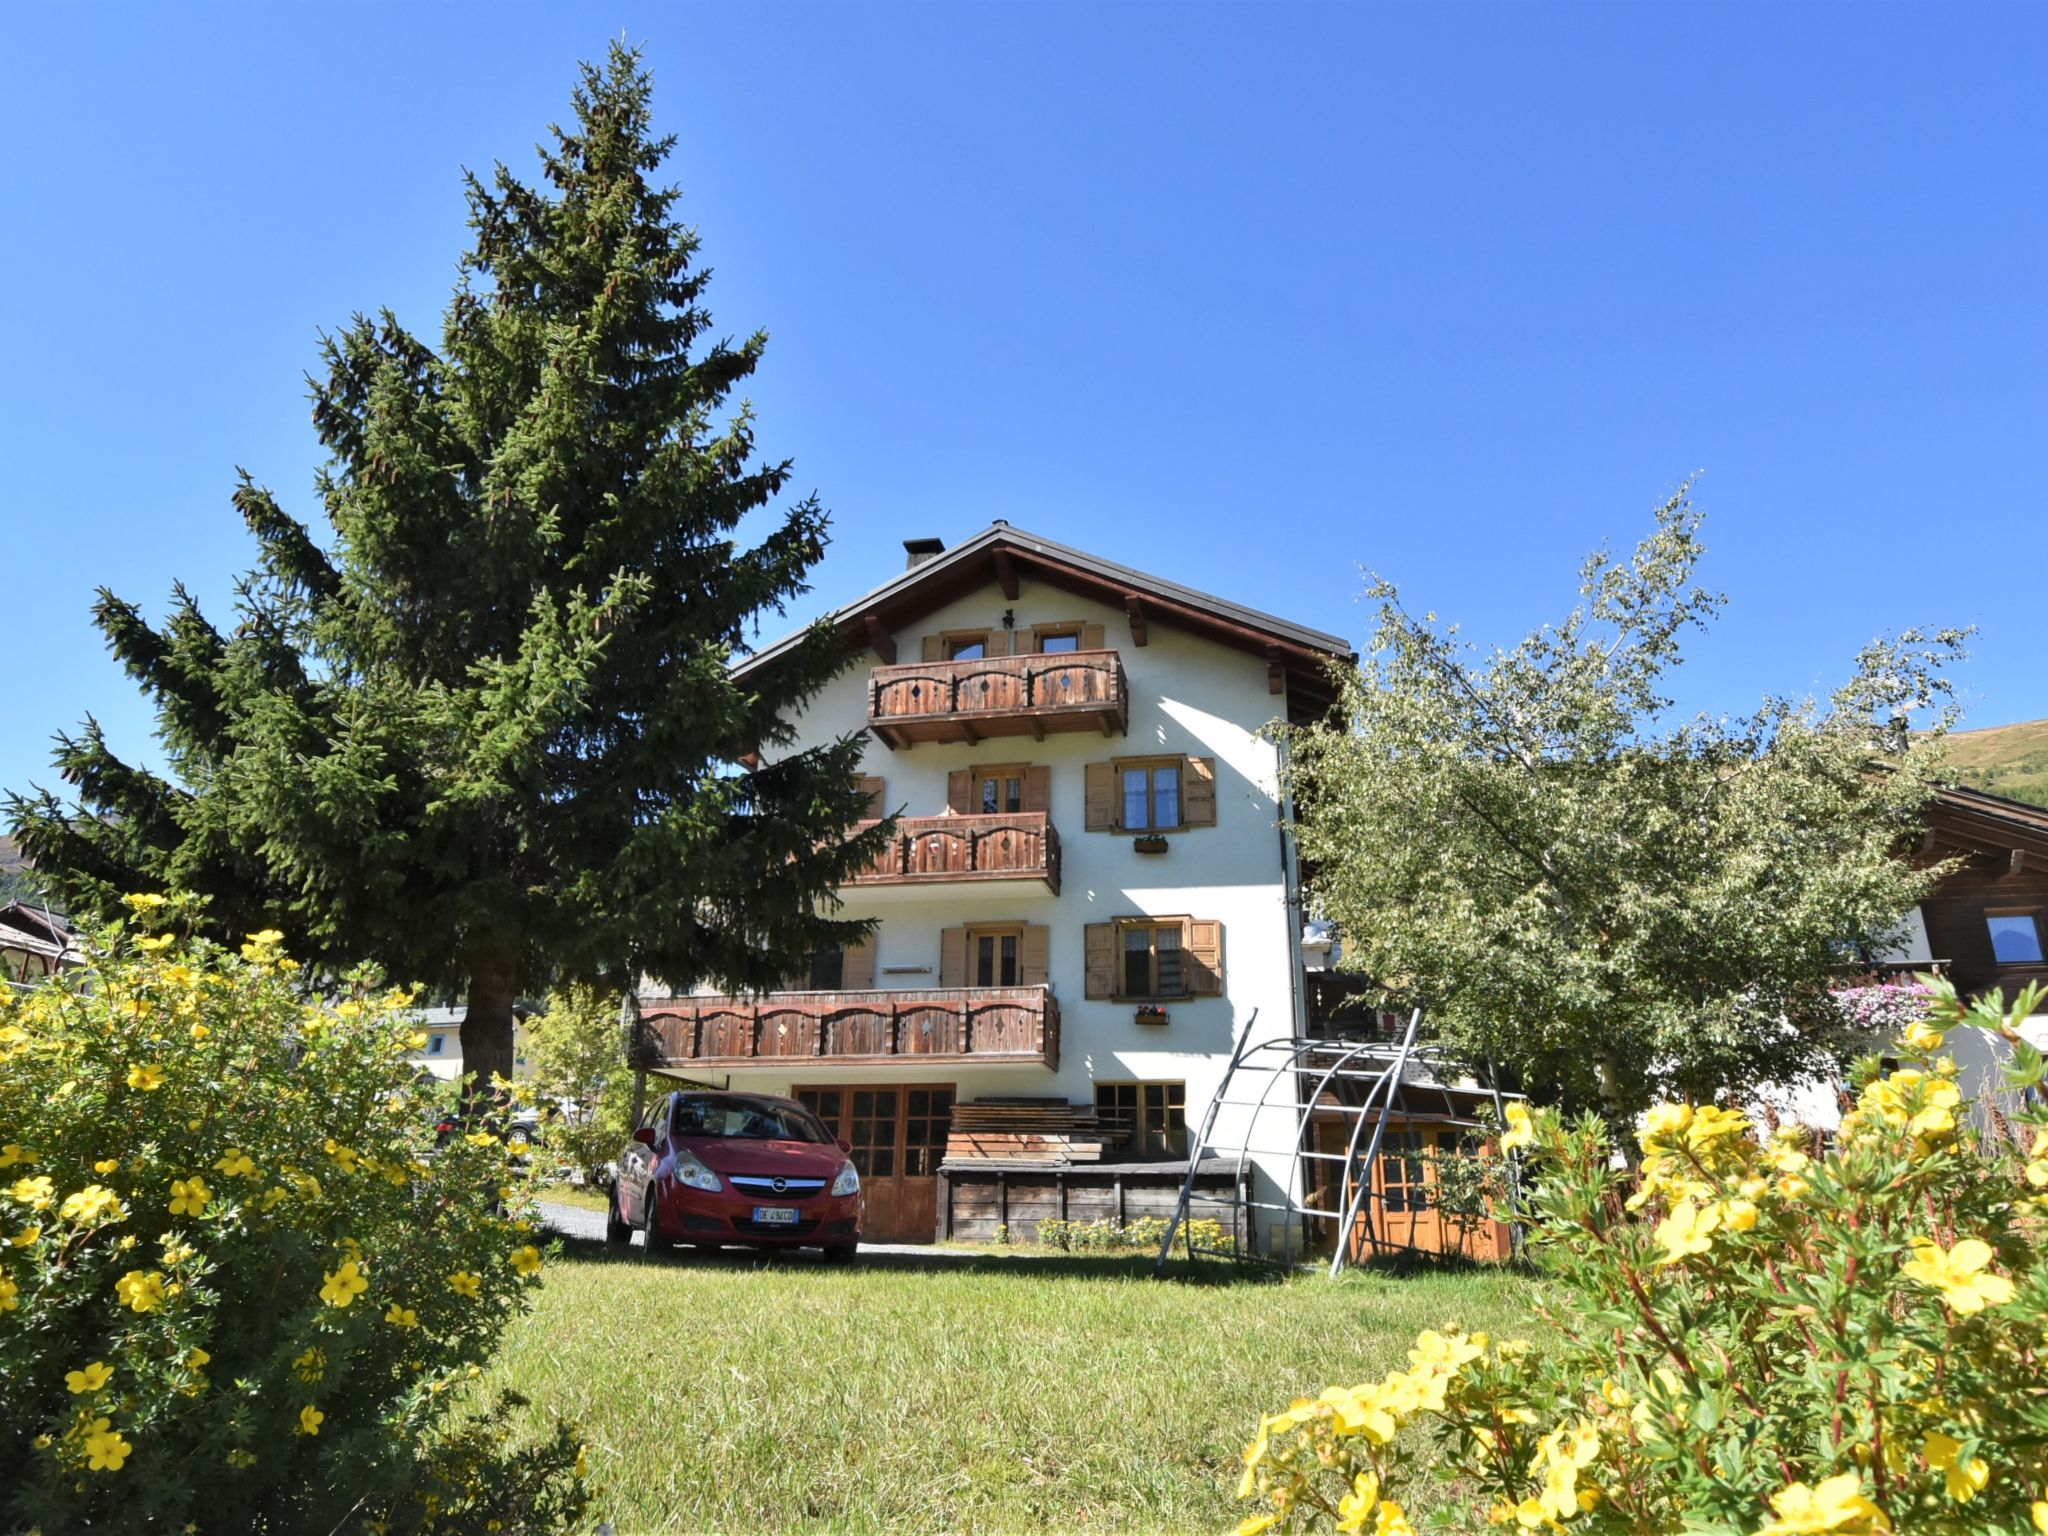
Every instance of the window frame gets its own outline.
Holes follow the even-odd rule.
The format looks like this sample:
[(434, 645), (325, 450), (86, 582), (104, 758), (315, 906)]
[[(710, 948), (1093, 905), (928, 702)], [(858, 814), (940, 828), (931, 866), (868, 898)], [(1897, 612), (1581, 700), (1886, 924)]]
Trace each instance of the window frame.
[[(1174, 917), (1136, 917), (1115, 919), (1115, 988), (1113, 1001), (1168, 1002), (1187, 1000), (1196, 996), (1187, 988), (1186, 969), (1189, 924), (1186, 918)], [(1176, 936), (1175, 948), (1180, 956), (1180, 985), (1177, 991), (1169, 993), (1159, 991), (1158, 932), (1172, 930)], [(1147, 958), (1149, 990), (1131, 991), (1126, 963), (1130, 950), (1127, 935), (1142, 930), (1151, 932), (1153, 937), (1147, 949)]]
[[(1184, 753), (1112, 759), (1117, 831), (1150, 835), (1176, 833), (1189, 829), (1186, 814), (1186, 784), (1189, 761)], [(1176, 820), (1170, 825), (1158, 825), (1156, 771), (1169, 768), (1174, 772)], [(1130, 823), (1126, 813), (1128, 804), (1125, 776), (1128, 772), (1144, 771), (1147, 820), (1143, 825)]]
[[(1034, 652), (1040, 654), (1066, 654), (1077, 653), (1083, 650), (1083, 624), (1078, 621), (1032, 625), (1030, 633)], [(1074, 643), (1071, 652), (1063, 650), (1047, 652), (1045, 642), (1059, 639), (1072, 639)]]
[[(1028, 771), (1031, 765), (1023, 762), (973, 766), (968, 769), (970, 777), (969, 804), (977, 808), (968, 813), (975, 815), (1009, 815), (1022, 813)], [(992, 812), (984, 807), (983, 788), (990, 782), (997, 784), (999, 802), (1003, 797), (1003, 789), (1013, 782), (1018, 796), (1015, 810), (1000, 807)]]
[[(964, 659), (979, 660), (987, 659), (992, 633), (989, 629), (943, 630), (939, 637), (942, 662), (948, 663)], [(956, 654), (956, 647), (979, 645), (982, 653), (975, 657), (962, 657)]]
[(1113, 1103), (1104, 1106), (1105, 1089), (1113, 1095), (1129, 1090), (1133, 1149), (1140, 1160), (1183, 1160), (1191, 1154), (1186, 1112), (1186, 1080), (1120, 1079), (1098, 1079), (1094, 1084), (1095, 1105), (1098, 1115), (1106, 1111), (1121, 1116), (1127, 1112), (1124, 1106)]
[[(2048, 923), (2044, 923), (2043, 910), (2037, 906), (1986, 906), (1982, 912), (1987, 943), (1991, 946), (1993, 965), (2000, 970), (2048, 967)], [(1991, 923), (1998, 918), (2031, 920), (2035, 951), (2035, 958), (2008, 960), (1998, 957), (1996, 935)]]
[[(965, 955), (965, 986), (970, 989), (983, 989), (1021, 986), (1025, 924), (1021, 922), (963, 924)], [(994, 979), (984, 982), (979, 979), (979, 944), (984, 937), (994, 941), (992, 960)], [(1006, 982), (1000, 979), (1002, 960), (1001, 940), (1012, 939), (1014, 946), (1016, 979)]]

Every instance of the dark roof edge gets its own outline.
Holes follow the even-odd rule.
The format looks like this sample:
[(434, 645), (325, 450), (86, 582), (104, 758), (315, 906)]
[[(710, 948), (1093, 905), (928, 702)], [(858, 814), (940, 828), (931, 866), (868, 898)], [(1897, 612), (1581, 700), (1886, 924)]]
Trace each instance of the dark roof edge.
[(1997, 820), (2012, 822), (2035, 832), (2048, 832), (2048, 808), (1958, 783), (1943, 783), (1938, 787), (1936, 799), (1954, 808)]
[[(825, 618), (827, 623), (843, 623), (851, 616), (957, 566), (965, 564), (1003, 544), (1073, 566), (1108, 583), (1205, 611), (1224, 621), (1262, 630), (1285, 642), (1338, 659), (1355, 660), (1355, 652), (1346, 640), (1084, 552), (1006, 524), (992, 524), (958, 545), (902, 573), (850, 602), (835, 607)], [(806, 631), (798, 630), (737, 661), (732, 670), (744, 673), (794, 645)]]

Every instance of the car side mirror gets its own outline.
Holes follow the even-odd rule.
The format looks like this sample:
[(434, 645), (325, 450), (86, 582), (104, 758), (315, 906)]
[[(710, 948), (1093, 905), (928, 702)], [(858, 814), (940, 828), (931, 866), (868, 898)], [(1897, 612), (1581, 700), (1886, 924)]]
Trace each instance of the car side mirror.
[(651, 1127), (642, 1127), (633, 1131), (631, 1139), (635, 1142), (651, 1148), (656, 1145), (656, 1131)]
[(842, 1137), (836, 1139), (836, 1144), (843, 1153), (850, 1154), (853, 1150), (849, 1141)]

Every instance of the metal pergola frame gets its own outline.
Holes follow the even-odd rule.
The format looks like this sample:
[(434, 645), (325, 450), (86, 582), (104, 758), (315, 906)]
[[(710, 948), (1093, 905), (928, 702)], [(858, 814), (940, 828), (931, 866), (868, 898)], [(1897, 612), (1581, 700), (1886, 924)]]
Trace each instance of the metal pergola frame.
[[(1247, 1020), (1190, 1151), (1188, 1171), (1154, 1266), (1162, 1271), (1178, 1235), (1190, 1258), (1199, 1255), (1268, 1262), (1249, 1251), (1258, 1227), (1254, 1212), (1267, 1212), (1269, 1228), (1297, 1221), (1305, 1234), (1311, 1222), (1338, 1222), (1329, 1273), (1336, 1276), (1350, 1263), (1351, 1237), (1362, 1217), (1367, 1245), (1382, 1248), (1372, 1198), (1372, 1172), (1401, 1089), (1441, 1091), (1446, 1105), (1441, 1124), (1474, 1128), (1480, 1123), (1459, 1111), (1445, 1078), (1449, 1064), (1437, 1049), (1417, 1043), (1422, 1016), (1418, 1007), (1397, 1040), (1358, 1041), (1282, 1037), (1251, 1043), (1256, 1012)], [(1203, 1248), (1186, 1234), (1187, 1219), (1202, 1161), (1234, 1156), (1233, 1200), (1242, 1211), (1244, 1240), (1232, 1249)], [(1255, 1198), (1248, 1170), (1257, 1154), (1288, 1157), (1282, 1200)], [(1333, 1211), (1313, 1203), (1316, 1192), (1308, 1175), (1317, 1164), (1341, 1165), (1342, 1208)], [(1316, 1149), (1314, 1126), (1330, 1114), (1353, 1117), (1344, 1153)], [(1261, 1122), (1284, 1111), (1293, 1131), (1287, 1147), (1258, 1145)], [(1244, 1134), (1236, 1142), (1218, 1144), (1215, 1134), (1221, 1110), (1247, 1111)], [(1428, 1081), (1409, 1080), (1410, 1068), (1428, 1068)], [(1276, 1090), (1287, 1083), (1287, 1094), (1276, 1101)], [(1498, 1114), (1501, 1095), (1493, 1089)]]

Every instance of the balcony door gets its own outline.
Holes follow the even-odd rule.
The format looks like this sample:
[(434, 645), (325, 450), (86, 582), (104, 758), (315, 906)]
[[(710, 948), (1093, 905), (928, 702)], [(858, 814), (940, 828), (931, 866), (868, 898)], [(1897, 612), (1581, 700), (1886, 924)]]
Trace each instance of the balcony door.
[(934, 1240), (937, 1227), (937, 1170), (944, 1155), (955, 1091), (953, 1085), (865, 1085), (797, 1087), (792, 1094), (852, 1148), (850, 1157), (861, 1176), (865, 1199), (863, 1241), (926, 1243)]

